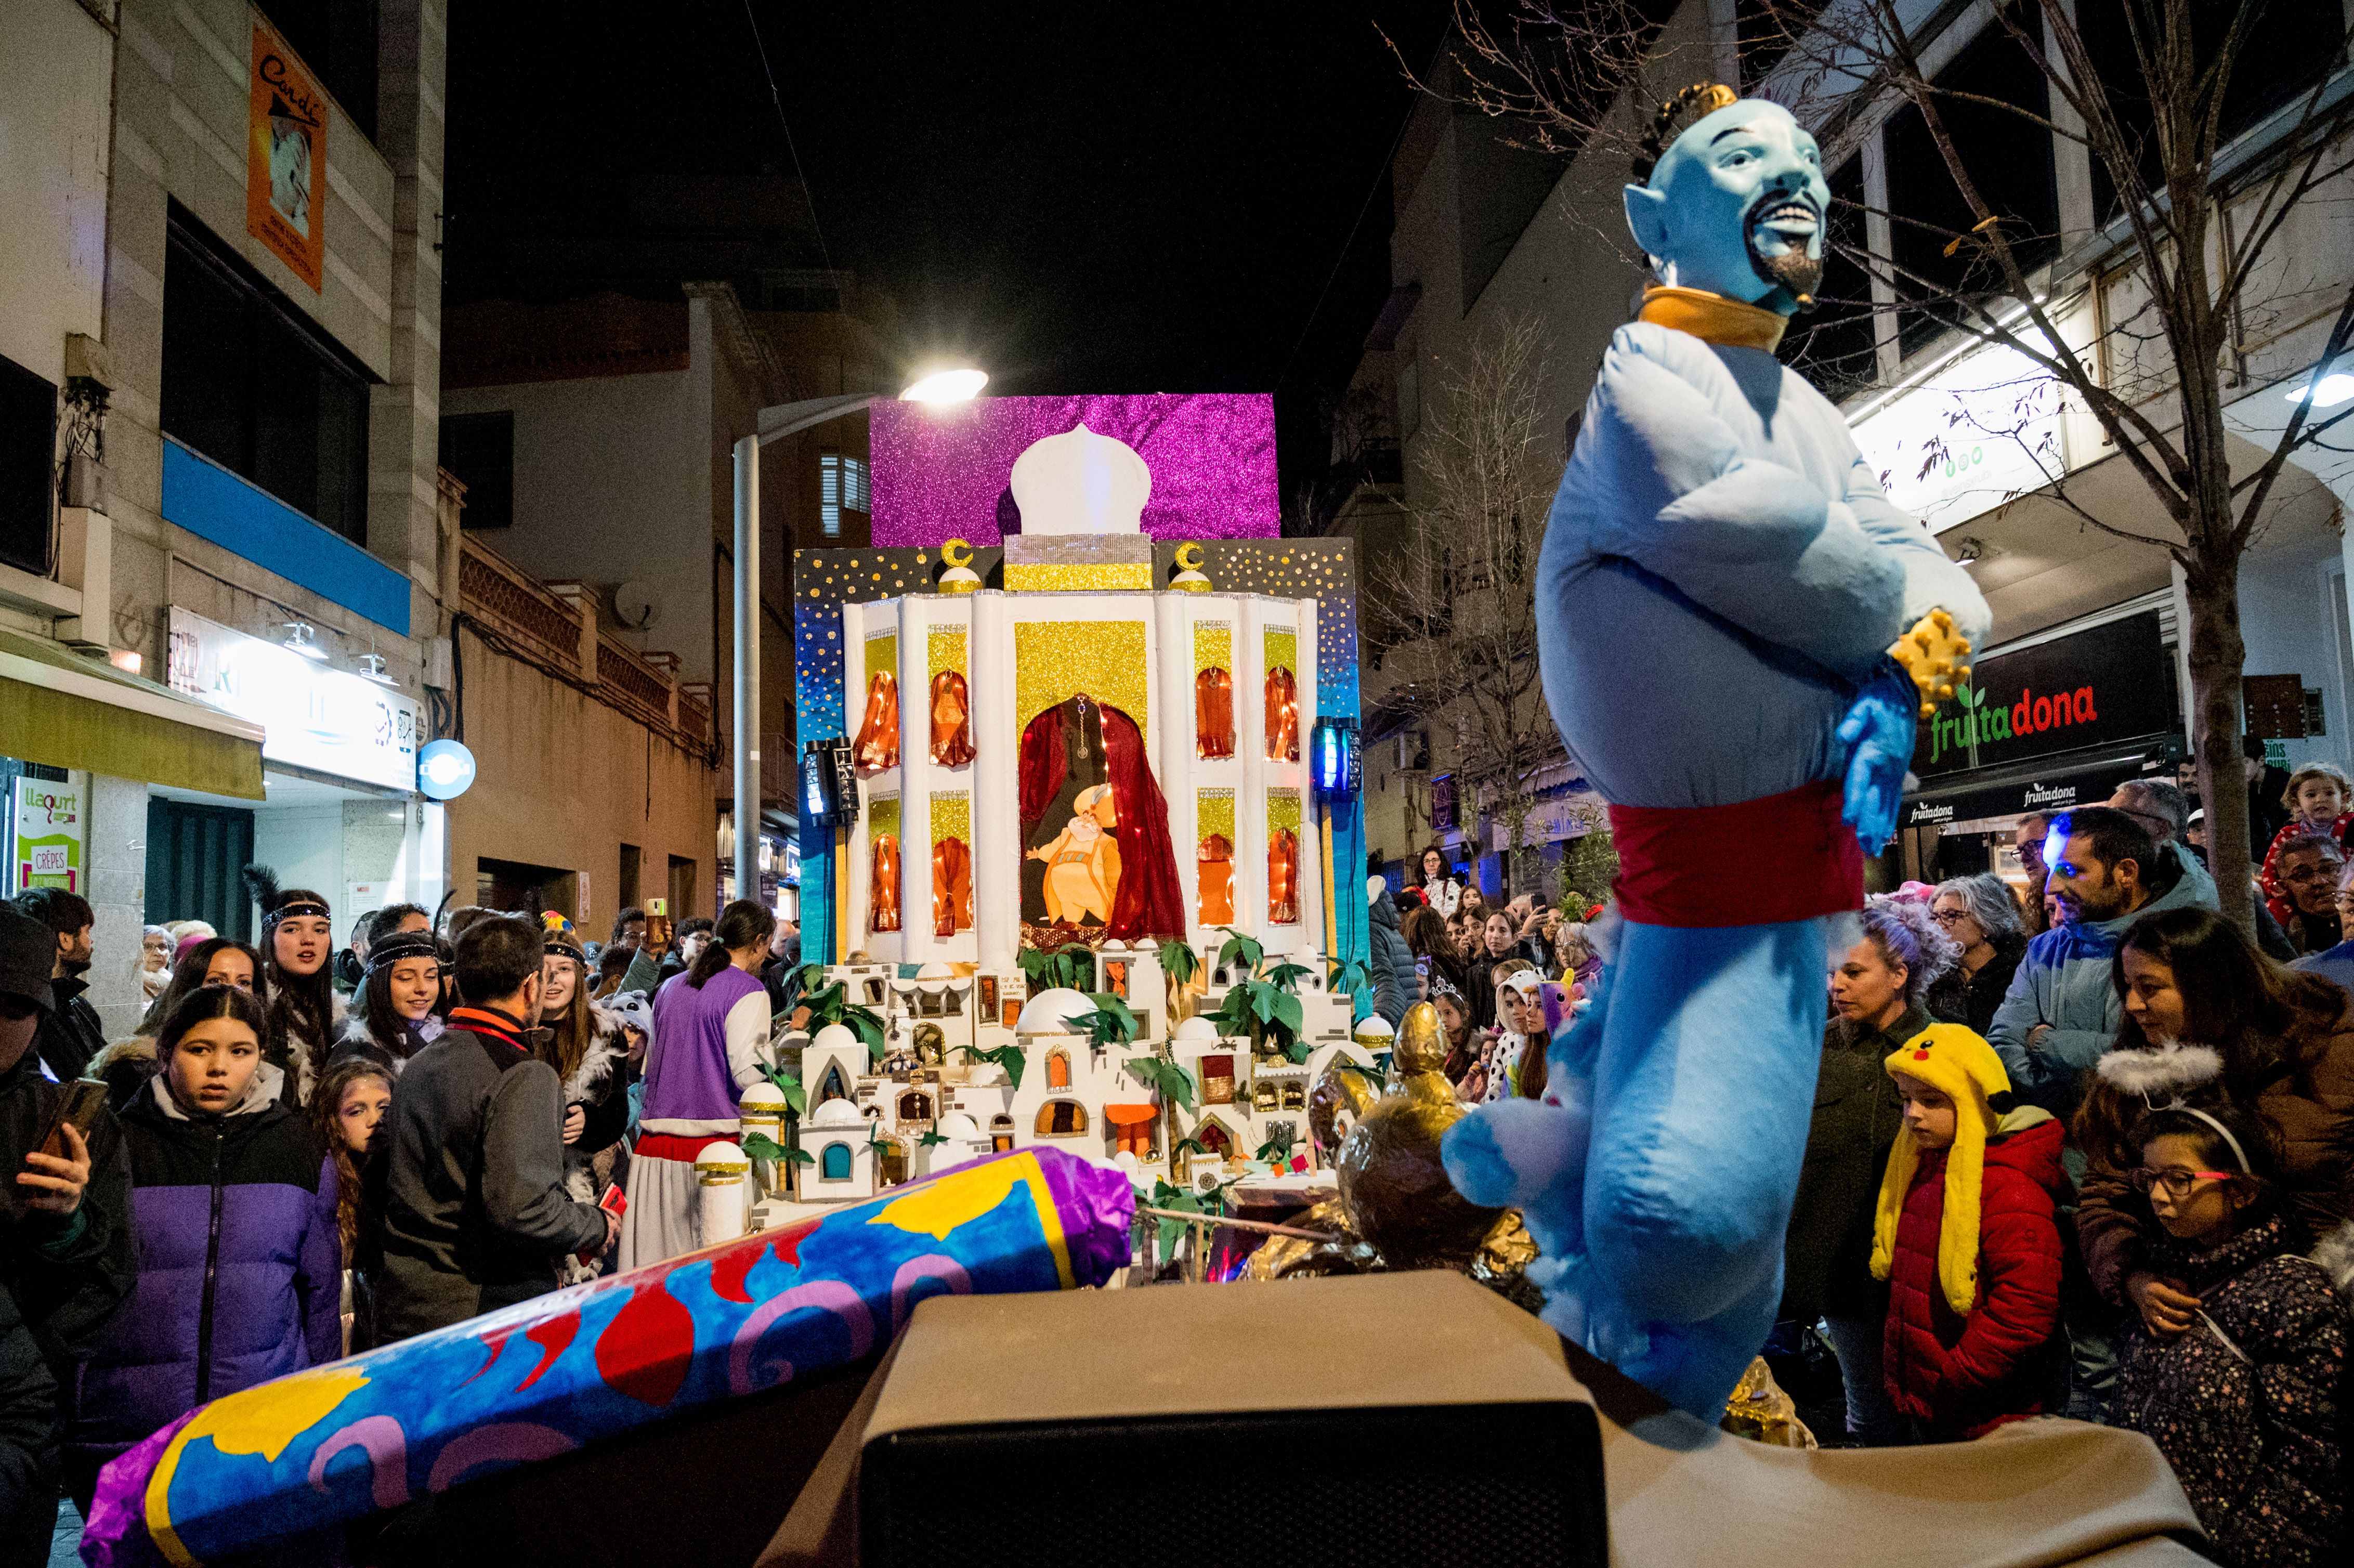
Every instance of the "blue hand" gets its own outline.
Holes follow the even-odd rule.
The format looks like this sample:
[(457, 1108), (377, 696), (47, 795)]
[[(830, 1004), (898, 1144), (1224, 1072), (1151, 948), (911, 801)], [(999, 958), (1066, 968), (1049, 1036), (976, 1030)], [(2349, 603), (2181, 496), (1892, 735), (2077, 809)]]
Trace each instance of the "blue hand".
[(1844, 772), (1843, 816), (1867, 854), (1878, 854), (1892, 839), (1896, 828), (1904, 779), (1914, 747), (1918, 695), (1910, 679), (1891, 662), (1859, 694), (1835, 734), (1847, 751)]

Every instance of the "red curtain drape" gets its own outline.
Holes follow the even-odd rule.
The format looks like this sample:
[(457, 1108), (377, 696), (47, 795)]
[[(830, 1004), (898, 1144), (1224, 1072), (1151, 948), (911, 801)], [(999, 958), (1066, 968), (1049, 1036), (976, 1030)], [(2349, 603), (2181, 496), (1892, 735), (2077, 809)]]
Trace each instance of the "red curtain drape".
[(1299, 757), (1299, 715), (1295, 676), (1291, 671), (1278, 665), (1267, 672), (1265, 682), (1266, 753), (1267, 759), (1298, 761)]
[(1299, 836), (1290, 830), (1278, 830), (1270, 833), (1268, 851), (1268, 919), (1271, 924), (1297, 923), (1299, 918), (1298, 895), (1299, 881)]
[(1225, 926), (1234, 923), (1233, 844), (1224, 834), (1212, 832), (1200, 839), (1197, 852), (1198, 919), (1203, 926)]
[(936, 936), (946, 938), (972, 927), (972, 901), (970, 852), (962, 841), (951, 838), (936, 842), (933, 853), (933, 911)]
[[(1098, 705), (1118, 821), (1112, 833), (1122, 861), (1120, 880), (1106, 937), (1119, 940), (1183, 936), (1187, 929), (1165, 800), (1151, 775), (1141, 735), (1134, 720), (1119, 710)], [(1065, 783), (1064, 709), (1061, 705), (1036, 715), (1023, 731), (1019, 756), (1020, 810), (1025, 842)]]
[(901, 928), (900, 904), (900, 852), (896, 836), (885, 833), (875, 836), (872, 848), (870, 898), (870, 930), (875, 933), (896, 932)]
[(935, 766), (954, 767), (969, 763), (976, 757), (970, 732), (969, 694), (964, 675), (950, 669), (934, 676), (930, 684), (929, 704), (930, 723), (929, 757)]
[(862, 769), (875, 770), (897, 767), (899, 760), (899, 703), (896, 677), (885, 671), (871, 676), (863, 723), (854, 745), (854, 765)]
[(1196, 680), (1196, 722), (1197, 757), (1206, 759), (1231, 758), (1235, 749), (1232, 676), (1226, 670), (1214, 666), (1200, 671)]

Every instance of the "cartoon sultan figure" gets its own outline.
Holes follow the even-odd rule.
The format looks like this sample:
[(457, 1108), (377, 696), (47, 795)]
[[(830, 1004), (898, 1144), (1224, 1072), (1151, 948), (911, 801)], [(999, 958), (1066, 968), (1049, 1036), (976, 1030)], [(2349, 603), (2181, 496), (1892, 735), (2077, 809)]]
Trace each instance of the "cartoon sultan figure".
[[(1773, 356), (1789, 314), (1809, 303), (1821, 270), (1828, 192), (1815, 140), (1783, 109), (1709, 83), (1663, 105), (1625, 195), (1629, 223), (1659, 279), (1605, 357), (1549, 522), (1537, 588), (1546, 696), (1564, 740), (1611, 807), (1623, 924), (1595, 1007), (1550, 1049), (1544, 1099), (1492, 1103), (1449, 1132), (1444, 1154), (1454, 1182), (1474, 1202), (1519, 1205), (1543, 1255), (1529, 1276), (1547, 1290), (1546, 1319), (1681, 1407), (1712, 1419), (1768, 1332), (1781, 1289), (1783, 1240), (1803, 1152), (1825, 1020), (1828, 959), (1837, 929), (1861, 903), (1861, 853), (1891, 837), (1920, 701), (1952, 685), (1989, 621), (1981, 595), (1920, 523), (1892, 507), (1833, 407)], [(1726, 845), (1739, 845), (1740, 875), (1724, 879)]]
[(1029, 858), (1045, 861), (1044, 898), (1049, 919), (1072, 925), (1108, 923), (1122, 869), (1119, 846), (1110, 831), (1118, 821), (1112, 789), (1099, 784), (1079, 794), (1066, 829), (1045, 845), (1029, 852)]

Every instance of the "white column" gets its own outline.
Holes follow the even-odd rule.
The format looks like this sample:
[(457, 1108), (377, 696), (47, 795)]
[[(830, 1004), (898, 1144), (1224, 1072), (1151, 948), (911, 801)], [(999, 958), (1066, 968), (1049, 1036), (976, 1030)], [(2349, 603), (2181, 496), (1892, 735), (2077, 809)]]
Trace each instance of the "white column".
[[(1323, 869), (1323, 838), (1320, 814), (1309, 784), (1314, 771), (1310, 751), (1317, 709), (1317, 602), (1312, 599), (1294, 600), (1298, 616), (1296, 675), (1300, 718), (1302, 761), (1295, 769), (1301, 803), (1301, 863), (1299, 897), (1300, 920), (1293, 950), (1304, 954), (1323, 949), (1325, 885)], [(1353, 880), (1347, 866), (1334, 866), (1334, 885), (1341, 890), (1363, 885), (1361, 871)]]
[(980, 966), (1012, 973), (1020, 939), (1020, 840), (1017, 753), (1023, 716), (1015, 711), (1012, 639), (1013, 603), (1004, 593), (983, 591), (969, 596), (972, 606), (968, 656), (976, 760), (971, 769), (976, 950)]

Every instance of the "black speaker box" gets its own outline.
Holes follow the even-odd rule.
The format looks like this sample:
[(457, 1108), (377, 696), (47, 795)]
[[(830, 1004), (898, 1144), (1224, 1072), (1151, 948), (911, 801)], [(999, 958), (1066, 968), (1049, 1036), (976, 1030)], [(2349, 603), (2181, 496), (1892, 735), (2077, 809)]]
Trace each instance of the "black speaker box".
[(1600, 1567), (1609, 1561), (1600, 1425), (1548, 1330), (1457, 1274), (1437, 1273), (1008, 1297), (938, 1297), (923, 1303), (762, 1562), (899, 1568), (1099, 1561), (1138, 1568), (1221, 1563), (1432, 1568)]

